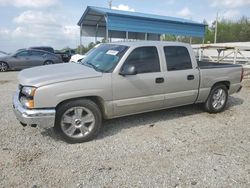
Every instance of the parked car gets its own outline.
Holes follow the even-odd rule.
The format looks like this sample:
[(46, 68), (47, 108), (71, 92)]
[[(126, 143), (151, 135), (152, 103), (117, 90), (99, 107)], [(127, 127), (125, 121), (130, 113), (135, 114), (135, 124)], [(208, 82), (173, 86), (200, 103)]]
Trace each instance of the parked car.
[(17, 119), (24, 125), (40, 126), (44, 128), (53, 127), (67, 141), (73, 143), (88, 141), (94, 138), (97, 134), (102, 124), (102, 120), (162, 109), (191, 104), (202, 103), (208, 113), (217, 113), (224, 110), (228, 99), (228, 95), (241, 91), (241, 83), (243, 75), (243, 69), (241, 65), (238, 65), (208, 62), (197, 62), (195, 58), (194, 53), (190, 45), (182, 43), (170, 42), (154, 42), (145, 41), (143, 42), (131, 42), (102, 44), (90, 52), (80, 64), (72, 63), (40, 67), (24, 70), (19, 73), (19, 87), (13, 99), (13, 106)]
[(86, 56), (87, 55), (76, 54), (72, 56), (71, 57), (71, 58), (69, 62), (74, 63), (80, 63)]
[(6, 52), (0, 51), (0, 57), (8, 55)]
[(20, 70), (26, 68), (43, 65), (54, 64), (58, 63), (62, 63), (62, 60), (54, 54), (46, 51), (31, 49), (33, 50), (18, 50), (16, 53), (9, 55), (1, 57), (0, 58), (0, 71), (3, 72), (10, 70)]

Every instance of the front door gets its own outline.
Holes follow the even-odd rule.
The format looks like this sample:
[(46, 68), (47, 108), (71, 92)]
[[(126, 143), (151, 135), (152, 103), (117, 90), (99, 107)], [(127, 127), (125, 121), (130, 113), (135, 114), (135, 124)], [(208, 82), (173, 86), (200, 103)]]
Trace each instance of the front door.
[(127, 75), (123, 76), (118, 74), (113, 74), (112, 80), (113, 88), (113, 102), (114, 116), (120, 116), (149, 111), (163, 107), (164, 97), (163, 93), (165, 88), (163, 88), (164, 82), (163, 74), (161, 71), (160, 62), (157, 48), (153, 46), (147, 47), (140, 47), (133, 50), (129, 55), (127, 59), (124, 63), (121, 69), (123, 69), (124, 65), (133, 65), (138, 74), (134, 75)]
[(30, 52), (27, 50), (23, 50), (25, 51), (21, 51), (14, 56), (13, 55), (11, 62), (12, 60), (12, 62), (15, 66), (17, 69), (21, 69), (28, 68), (31, 60), (30, 57)]

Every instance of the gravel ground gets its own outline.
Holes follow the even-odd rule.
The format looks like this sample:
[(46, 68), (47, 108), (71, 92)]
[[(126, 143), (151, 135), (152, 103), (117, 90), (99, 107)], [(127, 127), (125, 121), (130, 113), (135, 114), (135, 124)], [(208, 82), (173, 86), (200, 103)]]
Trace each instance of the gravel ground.
[(102, 131), (96, 140), (86, 143), (71, 145), (61, 141), (52, 129), (46, 130), (28, 127), (24, 128), (18, 124), (12, 111), (11, 97), (17, 86), (17, 72), (0, 73), (0, 187), (250, 187), (250, 121), (249, 117), (250, 107), (250, 81), (244, 80), (244, 87), (241, 92), (230, 97), (226, 111), (219, 114), (209, 114), (203, 111), (199, 106), (195, 105), (149, 113), (111, 120), (105, 122)]

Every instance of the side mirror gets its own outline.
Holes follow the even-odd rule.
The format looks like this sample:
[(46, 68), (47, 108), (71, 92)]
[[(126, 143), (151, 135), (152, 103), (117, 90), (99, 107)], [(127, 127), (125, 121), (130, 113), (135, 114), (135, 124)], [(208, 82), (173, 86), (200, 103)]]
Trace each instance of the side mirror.
[(120, 70), (120, 75), (124, 76), (129, 75), (136, 75), (137, 73), (136, 69), (134, 65), (127, 65), (125, 64), (122, 68), (121, 72)]
[(11, 57), (16, 58), (17, 58), (17, 55), (16, 54)]

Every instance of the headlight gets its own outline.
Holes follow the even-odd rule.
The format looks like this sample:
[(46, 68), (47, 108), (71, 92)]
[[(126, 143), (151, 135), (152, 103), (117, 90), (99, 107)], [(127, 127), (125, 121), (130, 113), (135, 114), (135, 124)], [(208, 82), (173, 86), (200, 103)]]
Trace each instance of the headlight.
[(21, 104), (25, 107), (28, 108), (34, 108), (34, 97), (36, 89), (35, 87), (25, 86), (21, 88), (21, 90), (20, 99), (19, 99)]
[(32, 87), (24, 86), (21, 91), (22, 94), (28, 97), (33, 97), (35, 93), (36, 88), (34, 87)]

